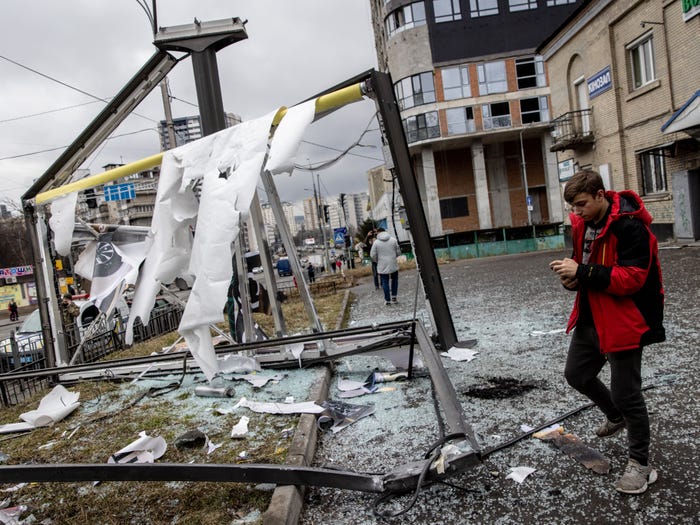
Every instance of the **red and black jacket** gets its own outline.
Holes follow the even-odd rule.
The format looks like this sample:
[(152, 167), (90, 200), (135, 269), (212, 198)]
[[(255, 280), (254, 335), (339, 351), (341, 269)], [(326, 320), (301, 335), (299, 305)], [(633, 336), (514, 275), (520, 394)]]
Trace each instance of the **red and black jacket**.
[(611, 205), (605, 225), (591, 246), (591, 254), (587, 264), (582, 264), (582, 254), (586, 225), (581, 217), (571, 214), (573, 244), (574, 248), (572, 257), (579, 265), (577, 272), (578, 292), (567, 328), (567, 333), (578, 323), (582, 294), (586, 294), (592, 317), (598, 335), (601, 352), (605, 353), (635, 349), (652, 343), (664, 341), (663, 312), (664, 294), (661, 270), (658, 258), (658, 242), (649, 227), (652, 219), (639, 196), (629, 189), (619, 192), (607, 191), (606, 196)]

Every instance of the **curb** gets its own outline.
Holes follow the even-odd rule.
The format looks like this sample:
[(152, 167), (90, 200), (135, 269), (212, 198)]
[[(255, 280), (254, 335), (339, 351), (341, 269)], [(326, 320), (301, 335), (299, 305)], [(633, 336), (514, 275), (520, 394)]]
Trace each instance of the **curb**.
[[(294, 525), (298, 523), (302, 508), (306, 487), (300, 486), (287, 485), (275, 487), (270, 504), (262, 517), (262, 525)], [(302, 414), (291, 443), (285, 464), (297, 466), (311, 466), (316, 447), (318, 433), (316, 423), (316, 417), (312, 414)], [(317, 402), (327, 399), (331, 380), (331, 365), (325, 365), (323, 376), (317, 386), (311, 393), (310, 398)], [(349, 299), (350, 291), (346, 289), (339, 315), (336, 321), (336, 329), (340, 328), (345, 317)]]

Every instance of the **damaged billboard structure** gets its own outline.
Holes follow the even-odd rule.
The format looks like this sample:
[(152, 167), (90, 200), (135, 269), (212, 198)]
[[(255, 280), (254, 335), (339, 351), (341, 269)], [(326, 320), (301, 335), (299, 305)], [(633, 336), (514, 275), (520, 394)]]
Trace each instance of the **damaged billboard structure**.
[[(173, 370), (200, 370), (211, 383), (222, 371), (222, 356), (254, 357), (263, 368), (310, 367), (351, 355), (387, 352), (402, 356), (407, 379), (411, 380), (417, 358), (425, 365), (433, 383), (440, 434), (421, 458), (378, 475), (303, 466), (267, 464), (197, 464), (137, 463), (1, 465), (0, 482), (159, 481), (269, 482), (281, 485), (324, 486), (389, 495), (419, 490), (425, 484), (461, 472), (477, 464), (490, 452), (481, 450), (440, 358), (441, 352), (474, 346), (475, 341), (458, 341), (445, 295), (390, 76), (372, 69), (299, 104), (226, 129), (215, 52), (247, 37), (243, 23), (238, 18), (161, 29), (155, 38), (156, 53), (24, 196), (23, 201), (38, 270), (37, 286), (48, 367), (43, 370), (5, 374), (0, 380), (40, 377), (64, 381)], [(291, 235), (284, 219), (273, 176), (293, 171), (295, 153), (306, 125), (342, 106), (367, 98), (374, 100), (381, 129), (388, 153), (387, 165), (398, 180), (416, 261), (432, 324), (429, 330), (417, 319), (325, 332), (316, 312)], [(75, 192), (162, 164), (153, 226), (138, 239), (142, 249), (137, 253), (123, 246), (115, 247), (126, 266), (116, 287), (105, 287), (103, 300), (108, 302), (130, 278), (137, 285), (130, 320), (147, 319), (160, 286), (188, 273), (193, 286), (179, 329), (189, 350), (161, 355), (78, 365), (65, 349), (53, 277), (45, 206), (51, 203), (53, 243), (69, 245), (74, 233)], [(241, 217), (250, 217), (265, 247), (255, 185), (262, 180), (294, 272), (309, 321), (310, 334), (288, 336), (279, 303), (271, 305), (278, 338), (213, 346), (210, 327), (221, 318), (221, 302), (210, 298), (225, 296), (233, 271), (237, 272), (246, 335), (254, 333), (240, 232)], [(95, 176), (76, 180), (72, 178), (80, 165), (158, 83), (186, 56), (193, 60), (204, 138), (189, 144)], [(260, 249), (266, 287), (274, 303), (276, 287), (269, 250)], [(174, 58), (172, 51), (184, 53), (184, 57)]]

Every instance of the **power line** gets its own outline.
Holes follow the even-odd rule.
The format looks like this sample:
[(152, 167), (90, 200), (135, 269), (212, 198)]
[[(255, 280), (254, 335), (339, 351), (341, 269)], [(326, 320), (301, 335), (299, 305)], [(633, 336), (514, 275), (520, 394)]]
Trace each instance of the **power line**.
[[(108, 103), (108, 99), (105, 99), (92, 94), (48, 75), (40, 72), (28, 66), (22, 64), (0, 54), (0, 58), (5, 60), (19, 67), (27, 70), (47, 79), (92, 98), (105, 103)], [(152, 122), (157, 122), (157, 121), (149, 117), (133, 112), (132, 114), (148, 120)]]
[(31, 114), (14, 117), (8, 119), (0, 120), (0, 123), (3, 123), (20, 120), (48, 114), (62, 111), (96, 103), (98, 101), (92, 101), (83, 103), (64, 107)]
[[(8, 160), (41, 154), (58, 150), (64, 149), (68, 147), (64, 145), (58, 147), (45, 149), (43, 150), (6, 157), (0, 157), (0, 161)], [(157, 129), (151, 128), (145, 128), (143, 129), (112, 136), (107, 138), (106, 140), (110, 140), (126, 136), (132, 135), (146, 131), (155, 131), (159, 133)]]

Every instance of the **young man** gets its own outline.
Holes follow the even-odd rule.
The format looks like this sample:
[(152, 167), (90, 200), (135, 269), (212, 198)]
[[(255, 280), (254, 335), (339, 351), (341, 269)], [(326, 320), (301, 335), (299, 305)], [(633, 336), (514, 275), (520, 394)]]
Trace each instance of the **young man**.
[[(376, 240), (372, 245), (370, 252), (370, 257), (377, 265), (377, 272), (379, 276), (385, 299), (385, 305), (390, 305), (397, 302), (398, 280), (398, 265), (397, 258), (401, 253), (398, 241), (382, 228), (379, 228)], [(390, 279), (391, 281), (391, 290), (390, 287)]]
[[(651, 343), (664, 341), (663, 312), (664, 295), (657, 241), (649, 228), (652, 219), (639, 196), (632, 191), (606, 192), (599, 174), (589, 169), (575, 174), (566, 184), (564, 198), (572, 207), (571, 217), (573, 245), (573, 257), (551, 261), (550, 267), (559, 277), (564, 287), (578, 292), (566, 331), (575, 328), (570, 345), (565, 370), (566, 381), (574, 388), (592, 400), (607, 418), (596, 431), (598, 437), (612, 436), (626, 427), (628, 432), (629, 460), (624, 473), (615, 486), (618, 491), (629, 494), (642, 494), (657, 478), (657, 472), (647, 463), (650, 438), (648, 414), (641, 389), (641, 370), (642, 348)], [(596, 377), (606, 362), (611, 366), (611, 384), (609, 388)]]

